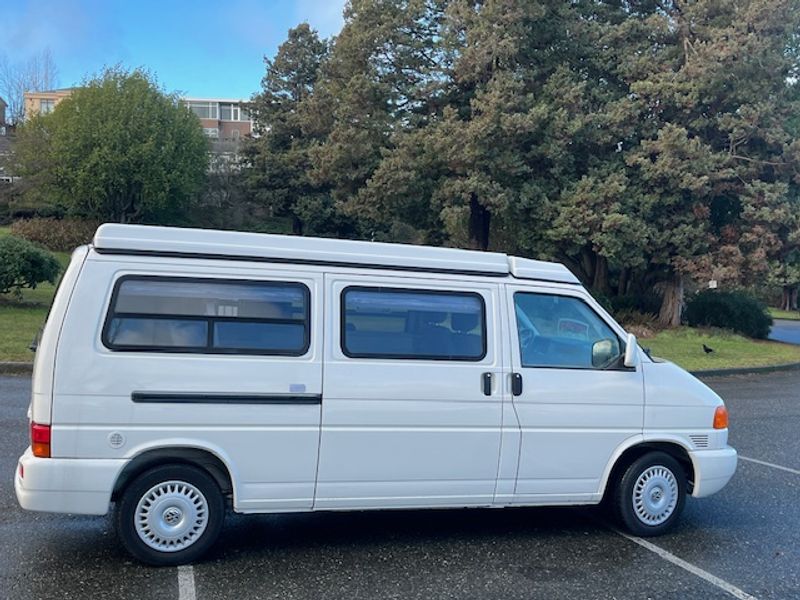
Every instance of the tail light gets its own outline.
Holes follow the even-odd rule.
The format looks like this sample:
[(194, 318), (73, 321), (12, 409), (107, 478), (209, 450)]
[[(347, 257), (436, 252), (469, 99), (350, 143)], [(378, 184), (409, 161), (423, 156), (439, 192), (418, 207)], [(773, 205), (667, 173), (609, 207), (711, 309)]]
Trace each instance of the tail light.
[(38, 424), (31, 422), (31, 444), (33, 455), (42, 458), (49, 458), (51, 455), (51, 426)]
[(724, 429), (728, 428), (728, 412), (725, 406), (721, 405), (716, 408), (714, 416), (713, 425), (713, 429)]

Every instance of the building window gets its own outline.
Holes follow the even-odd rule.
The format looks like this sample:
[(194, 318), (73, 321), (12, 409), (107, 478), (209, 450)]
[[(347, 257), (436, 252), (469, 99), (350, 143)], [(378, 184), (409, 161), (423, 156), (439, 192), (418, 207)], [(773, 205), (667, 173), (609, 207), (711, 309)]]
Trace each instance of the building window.
[(217, 128), (203, 128), (203, 131), (205, 135), (213, 139), (218, 139), (219, 135), (219, 129)]
[(41, 99), (40, 102), (40, 114), (49, 114), (54, 110), (55, 106), (55, 101), (51, 99)]
[(350, 287), (343, 291), (341, 320), (342, 349), (345, 355), (355, 358), (379, 358), (478, 361), (486, 356), (486, 324), (484, 302), (480, 294), (438, 291), (380, 288)]
[(218, 119), (218, 104), (215, 102), (188, 101), (187, 105), (198, 118), (205, 119)]
[(240, 108), (238, 104), (220, 104), (220, 119), (228, 121), (240, 121)]
[(301, 283), (131, 276), (121, 278), (116, 284), (102, 336), (104, 345), (113, 350), (182, 352), (221, 354), (250, 354), (300, 356), (308, 351), (310, 340), (309, 289)]

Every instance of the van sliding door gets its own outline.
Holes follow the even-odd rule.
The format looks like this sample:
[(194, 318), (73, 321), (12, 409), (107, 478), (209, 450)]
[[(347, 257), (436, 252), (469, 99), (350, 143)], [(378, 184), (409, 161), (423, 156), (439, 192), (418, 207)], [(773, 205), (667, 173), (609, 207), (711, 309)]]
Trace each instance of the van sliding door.
[(316, 508), (358, 508), (491, 505), (494, 499), (501, 439), (502, 402), (501, 379), (503, 361), (498, 310), (500, 285), (491, 282), (481, 283), (426, 278), (326, 275), (326, 331), (320, 457), (315, 504)]

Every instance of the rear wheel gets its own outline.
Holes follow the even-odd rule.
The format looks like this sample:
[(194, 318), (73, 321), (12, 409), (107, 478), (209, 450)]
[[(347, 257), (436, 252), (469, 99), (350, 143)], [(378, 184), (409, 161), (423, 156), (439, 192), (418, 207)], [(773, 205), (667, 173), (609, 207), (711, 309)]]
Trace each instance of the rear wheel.
[(655, 536), (664, 533), (673, 527), (684, 507), (687, 484), (684, 469), (676, 459), (663, 452), (650, 452), (640, 457), (624, 470), (614, 490), (613, 504), (618, 520), (629, 532), (639, 536)]
[(154, 565), (177, 565), (194, 561), (207, 551), (219, 535), (224, 517), (225, 504), (220, 489), (212, 477), (202, 469), (193, 466), (176, 464), (157, 467), (147, 471), (132, 481), (124, 491), (116, 506), (116, 524), (120, 539), (127, 550), (135, 557), (143, 562)]

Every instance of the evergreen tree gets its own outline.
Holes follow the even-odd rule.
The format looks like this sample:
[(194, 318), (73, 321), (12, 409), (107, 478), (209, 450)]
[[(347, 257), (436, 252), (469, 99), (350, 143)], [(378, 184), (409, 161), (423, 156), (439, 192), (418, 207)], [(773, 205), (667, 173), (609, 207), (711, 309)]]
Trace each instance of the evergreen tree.
[(303, 107), (313, 96), (321, 66), (329, 51), (328, 45), (306, 22), (290, 30), (286, 41), (280, 46), (274, 59), (265, 59), (266, 72), (262, 82), (262, 91), (253, 98), (250, 108), (254, 122), (255, 136), (245, 141), (242, 153), (247, 190), (250, 196), (268, 209), (273, 216), (291, 219), (293, 233), (329, 234), (338, 233), (334, 207), (328, 189), (312, 181), (310, 177), (311, 164), (310, 151), (321, 140), (304, 126), (306, 117)]

